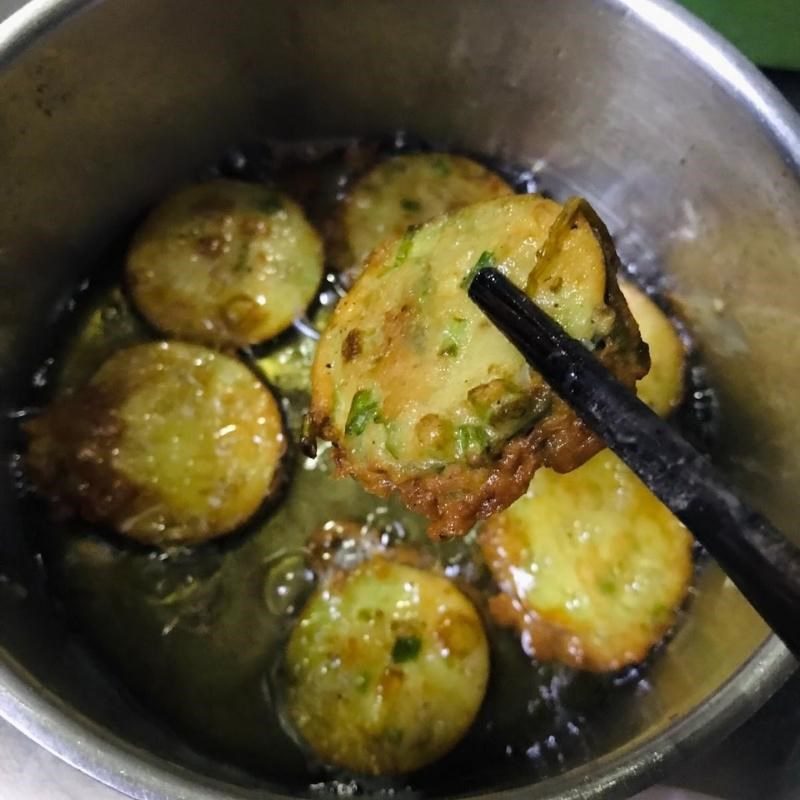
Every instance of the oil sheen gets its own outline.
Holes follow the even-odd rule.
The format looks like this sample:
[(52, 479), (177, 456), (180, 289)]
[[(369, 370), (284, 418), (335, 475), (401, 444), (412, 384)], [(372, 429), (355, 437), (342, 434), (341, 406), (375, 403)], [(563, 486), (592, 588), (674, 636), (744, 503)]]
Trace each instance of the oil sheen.
[[(491, 763), (504, 770), (516, 761), (537, 778), (556, 773), (592, 752), (596, 720), (614, 713), (616, 698), (642, 690), (645, 666), (607, 677), (530, 662), (513, 631), (496, 627), (487, 613), (487, 598), (495, 591), (472, 534), (454, 542), (434, 543), (425, 536), (425, 522), (396, 503), (372, 497), (350, 479), (335, 479), (328, 451), (322, 446), (313, 459), (303, 454), (297, 444), (309, 394), (309, 375), (316, 337), (338, 296), (334, 281), (328, 279), (307, 318), (265, 346), (238, 355), (272, 387), (282, 407), (291, 441), (286, 488), (241, 531), (226, 539), (196, 547), (163, 552), (141, 547), (78, 520), (54, 520), (48, 507), (28, 494), (24, 500), (53, 588), (74, 628), (141, 705), (201, 752), (240, 766), (256, 775), (293, 786), (330, 787), (342, 794), (365, 788), (420, 788), (451, 793), (466, 789)], [(330, 556), (346, 567), (377, 551), (415, 547), (422, 562), (444, 572), (466, 591), (484, 618), (491, 647), (491, 677), (487, 696), (474, 726), (452, 753), (422, 772), (397, 781), (363, 782), (318, 764), (290, 728), (282, 704), (282, 654), (292, 626), (317, 581), (309, 539), (325, 529), (339, 532)], [(159, 338), (132, 309), (122, 281), (122, 258), (110, 253), (52, 333), (54, 343), (67, 330), (66, 344), (54, 344), (48, 370), (36, 372), (31, 403), (36, 404), (85, 382), (103, 361), (122, 347)], [(410, 146), (402, 135), (386, 143), (326, 143), (314, 146), (245, 148), (228, 153), (219, 165), (200, 173), (258, 180), (273, 176), (304, 204), (312, 221), (319, 225), (348, 185), (351, 174), (382, 153), (402, 151)], [(680, 421), (705, 434), (713, 418), (700, 367), (690, 369), (687, 397), (703, 401), (702, 407), (681, 411)], [(519, 191), (537, 190), (530, 172), (502, 167), (501, 173)]]

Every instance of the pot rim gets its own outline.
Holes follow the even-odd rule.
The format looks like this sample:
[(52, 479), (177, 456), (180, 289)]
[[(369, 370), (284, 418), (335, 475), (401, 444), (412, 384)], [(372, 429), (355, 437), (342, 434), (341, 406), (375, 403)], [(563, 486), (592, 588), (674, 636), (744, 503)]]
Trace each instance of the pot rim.
[[(67, 707), (58, 697), (0, 654), (0, 716), (46, 750), (98, 781), (137, 800), (229, 800), (233, 798), (263, 798), (268, 790), (274, 798), (288, 796), (279, 790), (236, 788), (163, 760), (122, 740)], [(594, 800), (626, 797), (657, 779), (670, 765), (706, 743), (724, 737), (760, 707), (793, 673), (797, 663), (777, 637), (771, 634), (744, 664), (707, 700), (657, 734), (617, 756), (606, 756), (530, 786), (485, 794), (493, 800), (515, 800), (523, 795), (530, 800), (558, 797), (562, 800)], [(602, 0), (605, 4), (635, 19), (665, 39), (749, 109), (775, 144), (790, 167), (800, 179), (800, 117), (756, 67), (733, 46), (690, 13), (670, 0)], [(43, 35), (100, 0), (31, 0), (0, 24), (0, 69), (5, 67)]]

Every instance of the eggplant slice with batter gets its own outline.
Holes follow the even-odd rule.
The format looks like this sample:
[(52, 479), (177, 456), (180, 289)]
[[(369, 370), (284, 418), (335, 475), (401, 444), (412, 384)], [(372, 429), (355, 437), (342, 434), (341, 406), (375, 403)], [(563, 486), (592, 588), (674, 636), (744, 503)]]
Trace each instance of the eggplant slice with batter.
[(500, 177), (480, 164), (464, 156), (435, 152), (397, 155), (382, 161), (359, 179), (347, 193), (336, 216), (331, 243), (331, 257), (336, 268), (354, 278), (362, 271), (364, 261), (371, 251), (386, 239), (403, 234), (407, 227), (424, 223), (437, 216), (478, 202), (513, 194), (512, 188)]
[(229, 533), (244, 524), (278, 486), (286, 441), (280, 409), (271, 392), (239, 360), (196, 345), (174, 342), (154, 342), (120, 350), (105, 362), (86, 385), (53, 401), (42, 415), (25, 424), (29, 440), (27, 463), (34, 482), (64, 513), (109, 526), (118, 533), (148, 545), (167, 546), (194, 544)]
[(350, 571), (331, 574), (310, 599), (295, 626), (287, 646), (286, 657), (288, 711), (292, 722), (308, 746), (325, 762), (363, 774), (381, 775), (413, 772), (445, 755), (467, 733), (483, 701), (489, 674), (489, 649), (481, 618), (470, 600), (448, 579), (436, 573), (376, 556)]
[(534, 194), (489, 200), (444, 215), (384, 243), (372, 252), (359, 279), (338, 306), (321, 338), (312, 369), (312, 398), (308, 432), (332, 442), (339, 474), (354, 476), (367, 490), (384, 497), (396, 491), (408, 507), (428, 517), (434, 538), (464, 534), (475, 522), (505, 508), (524, 493), (536, 469), (545, 465), (564, 473), (580, 465), (603, 446), (470, 300), (466, 290), (477, 268), (493, 265), (519, 286), (574, 337), (582, 341), (629, 388), (649, 370), (648, 352), (617, 283), (618, 259), (607, 230), (585, 201), (575, 199), (564, 206)]
[(136, 233), (127, 256), (126, 275), (130, 293), (139, 311), (155, 328), (167, 335), (221, 348), (239, 347), (261, 343), (279, 334), (304, 313), (315, 296), (323, 274), (322, 241), (297, 204), (271, 186), (232, 180), (216, 180), (188, 186), (170, 195), (154, 209)]
[[(677, 620), (677, 612), (686, 597), (693, 574), (692, 538), (688, 531), (617, 456), (606, 450), (570, 473), (560, 475), (546, 468), (536, 473), (525, 495), (504, 511), (487, 521), (480, 534), (481, 550), (501, 592), (489, 601), (496, 622), (518, 629), (526, 652), (538, 661), (560, 661), (572, 667), (599, 672), (615, 670), (642, 661)], [(627, 282), (621, 286), (650, 351), (651, 371), (637, 385), (637, 395), (661, 415), (666, 417), (683, 400), (686, 354), (676, 328), (658, 306), (639, 289)]]

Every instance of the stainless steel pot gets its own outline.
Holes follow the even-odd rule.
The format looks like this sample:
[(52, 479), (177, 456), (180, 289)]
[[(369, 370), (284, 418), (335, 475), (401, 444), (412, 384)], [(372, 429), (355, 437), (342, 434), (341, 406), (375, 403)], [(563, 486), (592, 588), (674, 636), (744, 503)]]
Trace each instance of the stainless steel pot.
[[(262, 136), (322, 135), (408, 128), (429, 139), (532, 163), (562, 190), (577, 189), (597, 205), (616, 231), (623, 256), (642, 270), (661, 270), (699, 337), (724, 412), (717, 462), (754, 502), (789, 532), (797, 519), (800, 435), (796, 401), (800, 380), (800, 121), (756, 70), (698, 22), (663, 0), (477, 0), (411, 4), (399, 1), (185, 0), (35, 0), (0, 27), (0, 345), (6, 453), (15, 445), (17, 407), (30, 353), (55, 302), (66, 295), (98, 252), (164, 187), (215, 156), (230, 143)], [(12, 480), (6, 474), (0, 512), (0, 714), (75, 766), (137, 798), (271, 797), (286, 793), (192, 753), (145, 716), (82, 649), (56, 612), (13, 500)], [(535, 784), (528, 773), (486, 773), (474, 784), (474, 793), (542, 798), (618, 798), (655, 779), (665, 766), (717, 738), (747, 717), (791, 672), (793, 661), (723, 576), (713, 568), (704, 572), (687, 622), (650, 672), (651, 693), (621, 703), (590, 762), (566, 765), (564, 774)]]

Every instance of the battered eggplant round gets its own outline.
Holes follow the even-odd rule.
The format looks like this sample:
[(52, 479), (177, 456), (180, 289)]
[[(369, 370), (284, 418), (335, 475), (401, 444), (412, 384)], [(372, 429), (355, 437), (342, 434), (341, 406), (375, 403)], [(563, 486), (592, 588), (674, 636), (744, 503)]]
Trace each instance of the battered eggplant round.
[(409, 507), (431, 519), (431, 536), (462, 535), (477, 521), (507, 506), (524, 493), (536, 468), (546, 464), (562, 472), (575, 468), (603, 446), (552, 391), (468, 298), (466, 288), (476, 267), (494, 265), (516, 283), (630, 387), (648, 370), (647, 350), (616, 282), (618, 260), (605, 227), (582, 201), (573, 201), (564, 208), (540, 196), (524, 195), (483, 202), (445, 215), (382, 245), (370, 255), (365, 271), (336, 309), (321, 338), (312, 369), (311, 430), (332, 442), (340, 474), (353, 476), (370, 491), (384, 497), (395, 490)]
[(666, 416), (680, 404), (684, 393), (685, 349), (677, 331), (664, 312), (643, 291), (626, 281), (620, 281), (620, 287), (631, 311), (639, 326), (642, 338), (650, 346), (651, 368), (647, 375), (637, 382), (636, 390), (639, 397), (661, 416)]
[(497, 622), (519, 628), (526, 651), (538, 661), (558, 660), (574, 667), (598, 672), (611, 671), (641, 661), (675, 623), (677, 610), (686, 596), (693, 572), (691, 536), (677, 519), (612, 452), (606, 450), (565, 476), (546, 469), (535, 474), (527, 494), (505, 511), (487, 521), (480, 540), (484, 557), (502, 591), (489, 605)]
[(402, 234), (409, 226), (421, 224), (441, 214), (481, 201), (514, 193), (512, 188), (497, 175), (469, 158), (443, 153), (425, 153), (395, 156), (380, 163), (355, 183), (344, 201), (333, 238), (332, 255), (335, 264), (341, 270), (349, 270), (352, 276), (357, 275), (365, 258), (382, 241)]
[(289, 717), (304, 740), (322, 761), (363, 774), (381, 775), (412, 772), (440, 758), (457, 744), (472, 724), (485, 694), (489, 671), (488, 643), (479, 615), (470, 601), (449, 581), (437, 574), (375, 556), (351, 572), (340, 572), (311, 597), (293, 631), (286, 652)]
[(165, 546), (196, 543), (231, 532), (249, 519), (276, 486), (281, 460), (286, 446), (280, 410), (270, 391), (238, 360), (195, 345), (163, 342), (144, 344), (121, 350), (104, 363), (84, 388), (55, 400), (43, 414), (25, 425), (30, 439), (26, 462), (37, 487), (66, 513), (75, 513), (89, 521), (108, 525), (121, 534), (147, 544)]
[[(480, 537), (483, 554), (503, 592), (491, 602), (497, 620), (515, 626), (522, 632), (526, 647), (538, 661), (559, 660), (576, 667), (598, 671), (612, 670), (641, 660), (674, 623), (676, 610), (684, 599), (692, 575), (691, 540), (684, 527), (615, 455), (605, 451), (566, 476), (545, 469), (535, 475), (526, 495), (488, 522)], [(642, 291), (625, 281), (620, 285), (650, 351), (651, 371), (637, 383), (637, 394), (657, 412), (665, 416), (682, 400), (685, 353), (679, 336), (665, 314)]]
[(316, 293), (323, 272), (322, 242), (295, 202), (269, 186), (228, 180), (217, 180), (185, 188), (168, 197), (153, 211), (136, 234), (127, 258), (127, 280), (136, 306), (154, 327), (168, 334), (214, 346), (241, 346), (258, 343), (277, 335), (303, 314)]

